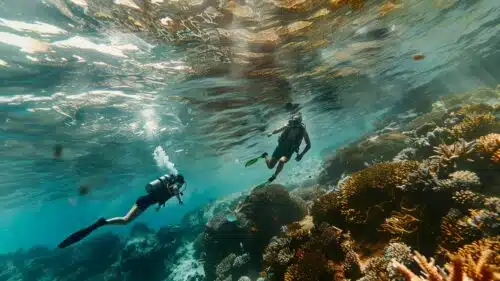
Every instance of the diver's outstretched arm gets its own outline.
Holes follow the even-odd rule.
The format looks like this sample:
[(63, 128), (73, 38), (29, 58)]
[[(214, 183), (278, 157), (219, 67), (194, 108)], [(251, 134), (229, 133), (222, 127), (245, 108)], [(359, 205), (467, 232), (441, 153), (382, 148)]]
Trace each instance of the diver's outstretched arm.
[(288, 125), (285, 125), (281, 127), (274, 130), (270, 133), (268, 134), (268, 138), (269, 137), (275, 134), (282, 132), (287, 126)]

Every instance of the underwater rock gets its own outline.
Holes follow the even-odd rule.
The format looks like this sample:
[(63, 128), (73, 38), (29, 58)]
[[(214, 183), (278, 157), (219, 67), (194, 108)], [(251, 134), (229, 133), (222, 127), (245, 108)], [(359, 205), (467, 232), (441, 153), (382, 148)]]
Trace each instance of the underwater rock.
[(245, 245), (250, 241), (251, 235), (250, 228), (244, 220), (228, 221), (227, 218), (227, 212), (223, 212), (212, 218), (207, 224), (203, 236), (202, 247), (201, 251), (204, 252), (205, 258), (204, 268), (207, 280), (215, 280), (217, 277), (217, 268), (223, 259), (232, 254), (236, 257), (236, 253), (240, 252)]
[(251, 279), (250, 278), (246, 276), (243, 276), (239, 278), (238, 281), (251, 281)]
[(119, 265), (120, 275), (127, 280), (136, 280), (139, 278), (145, 278), (149, 280), (159, 280), (164, 277), (163, 274), (163, 270), (159, 270), (159, 268), (163, 268), (163, 262), (169, 252), (165, 250), (153, 234), (140, 237), (135, 237), (127, 241), (119, 259)]
[[(244, 251), (245, 255), (235, 258), (237, 262), (232, 266), (237, 267), (243, 260), (245, 265), (236, 271), (240, 275), (253, 268), (258, 268), (264, 249), (271, 237), (279, 234), (282, 226), (305, 217), (304, 200), (292, 197), (283, 186), (273, 184), (268, 186), (255, 190), (241, 202), (235, 211), (228, 211), (220, 213), (208, 222), (204, 232), (203, 250), (206, 254), (204, 267), (208, 280), (227, 278), (227, 274), (221, 277), (217, 272), (217, 268), (222, 260), (233, 254)], [(236, 217), (236, 220), (231, 219), (231, 215)], [(231, 275), (235, 277), (239, 275)]]
[(247, 219), (253, 229), (252, 234), (251, 244), (247, 246), (253, 259), (260, 259), (265, 246), (268, 242), (270, 238), (280, 233), (282, 225), (286, 225), (302, 218), (306, 215), (306, 211), (301, 203), (290, 195), (282, 185), (272, 184), (265, 187), (253, 191), (237, 209), (237, 212)]
[(340, 179), (342, 174), (355, 172), (364, 169), (366, 166), (366, 162), (370, 164), (382, 161), (390, 161), (402, 150), (406, 148), (407, 144), (406, 143), (408, 137), (399, 133), (389, 133), (381, 135), (369, 137), (348, 145), (342, 148), (338, 149), (335, 155), (325, 161), (323, 170), (320, 174), (318, 180), (319, 184), (323, 185), (334, 184)]

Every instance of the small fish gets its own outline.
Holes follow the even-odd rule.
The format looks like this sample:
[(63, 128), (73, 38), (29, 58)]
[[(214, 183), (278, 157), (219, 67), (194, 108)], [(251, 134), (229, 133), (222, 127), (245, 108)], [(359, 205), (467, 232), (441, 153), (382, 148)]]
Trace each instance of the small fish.
[(417, 55), (413, 55), (413, 60), (419, 61), (420, 60), (424, 59), (425, 57), (425, 55), (421, 54), (415, 54)]
[(78, 193), (80, 196), (84, 196), (90, 193), (91, 187), (91, 186), (87, 184), (84, 184), (80, 185), (78, 189)]
[(253, 227), (250, 229), (252, 233), (253, 231), (254, 233), (258, 231), (259, 230), (255, 227)]

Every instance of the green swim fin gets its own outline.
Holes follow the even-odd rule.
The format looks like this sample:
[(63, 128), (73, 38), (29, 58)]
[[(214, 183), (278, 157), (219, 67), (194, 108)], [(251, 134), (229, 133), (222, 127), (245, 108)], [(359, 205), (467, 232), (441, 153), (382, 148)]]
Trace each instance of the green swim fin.
[(262, 156), (258, 156), (260, 157), (257, 157), (247, 161), (245, 164), (245, 167), (251, 166), (251, 165), (255, 164), (258, 160), (262, 158)]

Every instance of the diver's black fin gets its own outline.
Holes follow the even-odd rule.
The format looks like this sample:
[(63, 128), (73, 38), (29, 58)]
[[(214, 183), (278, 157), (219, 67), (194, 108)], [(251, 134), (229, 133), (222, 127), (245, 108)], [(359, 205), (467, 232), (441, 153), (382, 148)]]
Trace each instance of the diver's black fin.
[(78, 242), (90, 234), (95, 230), (106, 223), (106, 219), (102, 218), (98, 220), (98, 221), (91, 225), (72, 234), (61, 242), (58, 246), (58, 248), (65, 248), (69, 246)]

